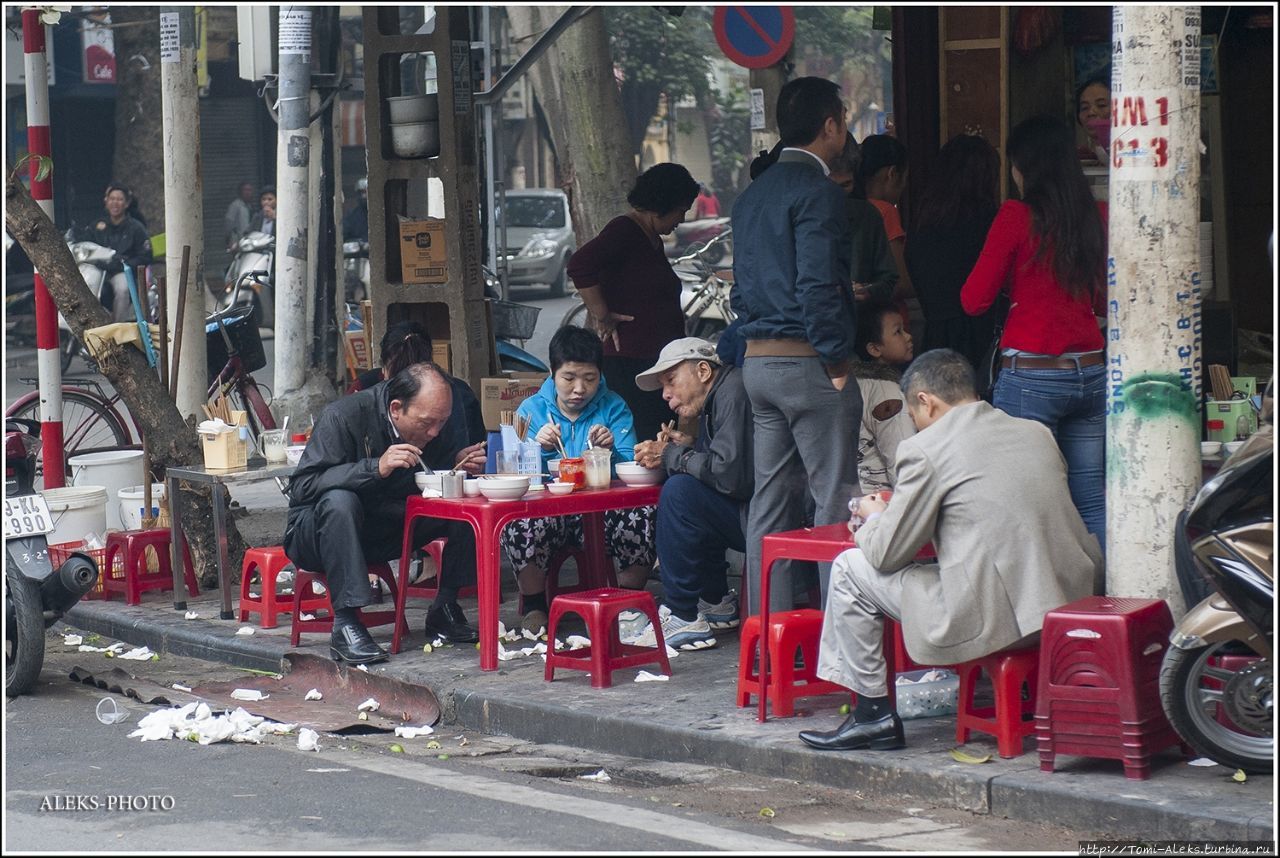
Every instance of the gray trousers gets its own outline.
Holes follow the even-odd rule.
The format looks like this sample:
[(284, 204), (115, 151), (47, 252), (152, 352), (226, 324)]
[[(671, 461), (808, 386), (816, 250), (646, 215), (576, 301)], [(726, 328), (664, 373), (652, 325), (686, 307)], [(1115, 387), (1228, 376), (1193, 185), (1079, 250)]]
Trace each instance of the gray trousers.
[(825, 609), (817, 670), (818, 677), (848, 688), (862, 696), (887, 697), (887, 669), (883, 651), (884, 617), (900, 620), (903, 574), (912, 565), (891, 573), (882, 573), (873, 568), (859, 549), (851, 549), (839, 555), (832, 566), (829, 591)]
[[(862, 408), (861, 393), (852, 376), (841, 392), (834, 387), (818, 357), (746, 357), (742, 376), (754, 413), (754, 445), (755, 485), (748, 516), (746, 582), (751, 612), (758, 612), (760, 601), (761, 538), (770, 533), (796, 529), (804, 525), (804, 494), (810, 494), (815, 504), (815, 525), (835, 524), (849, 520), (848, 500), (860, 492), (857, 474), (857, 440)], [(790, 563), (778, 562), (771, 576), (770, 610), (790, 610), (793, 605)], [(831, 564), (819, 565), (824, 603)]]

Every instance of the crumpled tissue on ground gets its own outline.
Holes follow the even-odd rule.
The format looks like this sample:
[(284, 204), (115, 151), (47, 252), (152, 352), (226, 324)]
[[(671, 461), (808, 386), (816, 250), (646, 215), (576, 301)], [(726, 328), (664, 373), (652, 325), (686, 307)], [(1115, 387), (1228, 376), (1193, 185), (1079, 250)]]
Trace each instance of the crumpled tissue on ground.
[(71, 646), (80, 646), (83, 642), (83, 638), (81, 635), (71, 634), (64, 634), (64, 645)]
[(637, 675), (634, 681), (639, 682), (669, 681), (670, 677), (667, 675), (656, 675), (644, 670), (640, 670)]
[(188, 620), (199, 619), (199, 614), (195, 611), (188, 611), (184, 614), (184, 618)]
[(308, 691), (304, 697), (304, 701), (321, 700), (323, 695), (317, 688), (313, 688)]
[(104, 653), (109, 652), (114, 654), (124, 649), (126, 644), (117, 642), (106, 647), (98, 647), (81, 644), (78, 648), (78, 652), (99, 652)]
[(377, 711), (380, 707), (379, 701), (371, 697), (358, 705), (357, 710), (362, 712), (365, 711)]
[(611, 782), (611, 778), (603, 768), (594, 773), (579, 775), (577, 779), (603, 783)]
[(129, 738), (139, 738), (143, 742), (180, 738), (206, 745), (224, 741), (259, 744), (265, 734), (284, 734), (296, 729), (297, 724), (284, 724), (268, 721), (260, 716), (253, 715), (238, 707), (228, 714), (214, 716), (209, 706), (202, 702), (193, 702), (180, 707), (158, 710), (142, 718), (137, 729), (129, 734)]
[(124, 660), (150, 660), (154, 654), (147, 646), (142, 646), (133, 649), (126, 653), (121, 654), (117, 657)]
[(513, 629), (509, 629), (499, 620), (498, 629), (498, 636), (500, 641), (515, 642), (521, 639), (520, 632)]
[(413, 738), (430, 735), (435, 732), (431, 726), (422, 726), (418, 727), (412, 726), (397, 726), (394, 731), (395, 736), (403, 738)]
[[(576, 650), (588, 647), (591, 645), (590, 639), (580, 635), (569, 635), (565, 642), (570, 650)], [(560, 649), (558, 641), (556, 647)]]
[(299, 732), (297, 746), (299, 750), (308, 751), (319, 751), (318, 733), (310, 728), (302, 728)]
[(255, 631), (254, 627), (250, 626), (242, 626), (236, 631), (236, 635), (244, 636), (253, 635)]

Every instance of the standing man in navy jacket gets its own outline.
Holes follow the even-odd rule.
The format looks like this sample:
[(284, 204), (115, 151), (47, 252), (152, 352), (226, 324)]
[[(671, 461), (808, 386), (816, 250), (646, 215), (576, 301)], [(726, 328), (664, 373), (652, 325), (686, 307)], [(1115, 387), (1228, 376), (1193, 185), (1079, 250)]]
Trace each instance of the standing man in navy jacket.
[[(851, 244), (844, 191), (827, 177), (829, 165), (842, 151), (846, 142), (845, 110), (836, 83), (805, 76), (787, 83), (779, 94), (776, 113), (782, 148), (776, 162), (749, 185), (732, 208), (732, 226), (735, 238), (733, 308), (744, 321), (741, 331), (746, 343), (743, 379), (754, 413), (755, 483), (747, 527), (747, 583), (752, 612), (759, 610), (760, 540), (766, 534), (803, 526), (804, 491), (812, 493), (818, 526), (847, 521), (849, 498), (858, 493), (856, 439), (862, 406), (858, 385), (849, 381), (855, 323), (851, 281)], [(778, 566), (771, 592), (772, 610), (791, 608), (791, 574)], [(820, 566), (824, 601), (830, 566)]]

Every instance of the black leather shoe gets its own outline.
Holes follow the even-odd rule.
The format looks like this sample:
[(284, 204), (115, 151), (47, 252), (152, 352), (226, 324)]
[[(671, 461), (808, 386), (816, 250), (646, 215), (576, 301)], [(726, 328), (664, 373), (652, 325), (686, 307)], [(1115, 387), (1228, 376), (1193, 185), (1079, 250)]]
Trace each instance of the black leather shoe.
[(905, 747), (905, 737), (902, 723), (897, 714), (892, 712), (879, 719), (859, 724), (852, 713), (835, 731), (800, 731), (799, 738), (810, 746), (822, 750), (893, 750)]
[(435, 605), (427, 612), (425, 624), (425, 634), (428, 642), (442, 638), (445, 642), (462, 644), (479, 642), (479, 633), (468, 624), (465, 614), (455, 601), (441, 605)]
[(330, 656), (336, 661), (345, 661), (352, 664), (368, 664), (388, 660), (388, 653), (375, 642), (366, 628), (357, 621), (334, 627), (331, 637)]

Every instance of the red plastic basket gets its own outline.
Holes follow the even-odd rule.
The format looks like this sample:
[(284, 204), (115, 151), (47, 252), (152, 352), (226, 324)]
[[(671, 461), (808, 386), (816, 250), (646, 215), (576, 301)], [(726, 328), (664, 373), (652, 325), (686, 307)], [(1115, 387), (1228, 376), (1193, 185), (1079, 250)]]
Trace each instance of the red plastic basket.
[(51, 564), (56, 569), (68, 560), (73, 553), (82, 553), (92, 558), (98, 566), (99, 574), (94, 587), (82, 598), (87, 599), (106, 599), (107, 595), (105, 588), (105, 580), (109, 573), (112, 577), (123, 578), (123, 573), (120, 554), (115, 559), (114, 568), (109, 570), (105, 568), (106, 548), (89, 548), (83, 540), (53, 544), (48, 545)]

